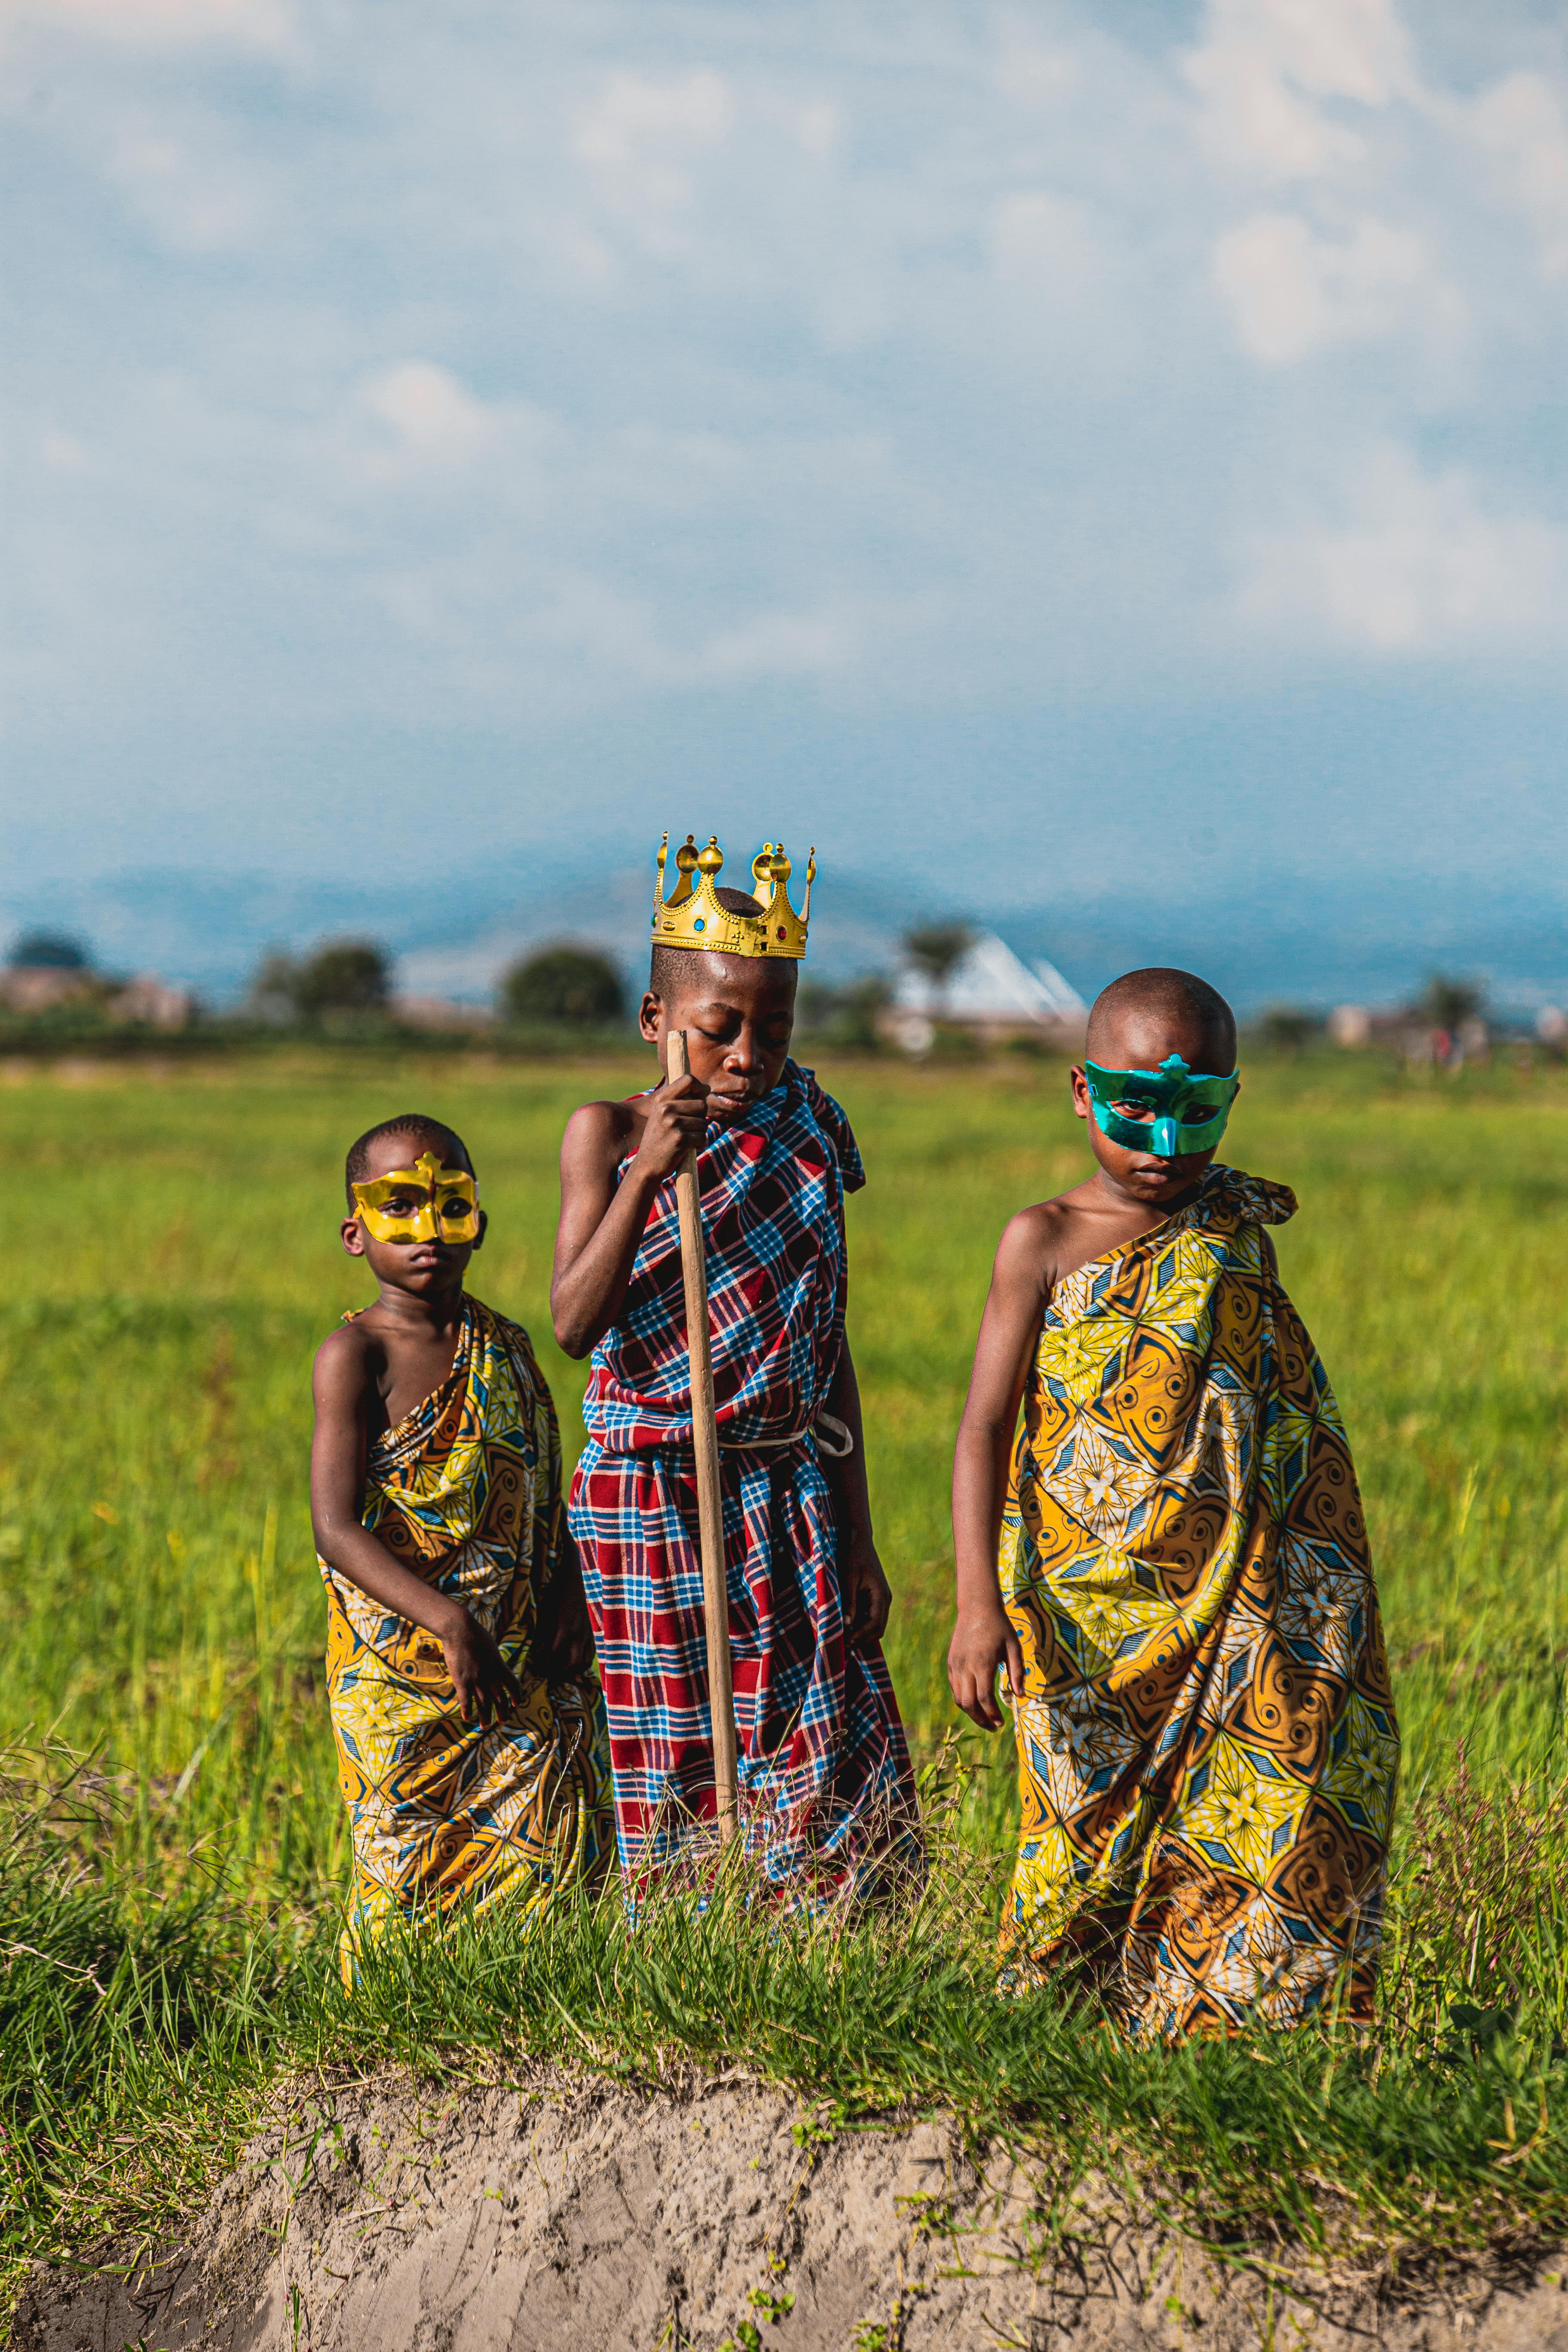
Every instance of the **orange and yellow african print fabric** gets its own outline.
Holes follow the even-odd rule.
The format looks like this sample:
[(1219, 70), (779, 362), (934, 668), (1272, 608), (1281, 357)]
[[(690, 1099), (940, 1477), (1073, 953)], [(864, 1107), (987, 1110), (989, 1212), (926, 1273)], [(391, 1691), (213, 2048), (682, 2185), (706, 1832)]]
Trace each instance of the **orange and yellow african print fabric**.
[(1321, 1360), (1282, 1286), (1262, 1229), (1295, 1213), (1289, 1190), (1214, 1165), (1194, 1202), (1144, 1235), (1063, 1280), (1044, 1318), (1015, 1456), (999, 1559), (1004, 1604), (1026, 1650), (1026, 1693), (1016, 1710), (1023, 1827), (1004, 1939), (1004, 1983), (1020, 1987), (1068, 1968), (1086, 1971), (1132, 2031), (1163, 2035), (1227, 2032), (1251, 2020), (1286, 2027), (1325, 2007), (1352, 2021), (1370, 2015), (1399, 1741), (1359, 1493), (1343, 1429)]
[(521, 1704), (487, 1728), (461, 1719), (439, 1642), (321, 1561), (329, 1596), (328, 1687), (342, 1790), (352, 1819), (355, 1881), (341, 1952), (348, 1979), (362, 1937), (378, 1934), (394, 1909), (410, 1916), (511, 1895), (531, 1909), (559, 1888), (599, 1875), (615, 1848), (605, 1702), (595, 1674), (550, 1685), (529, 1666), (541, 1603), (561, 1569), (565, 1543), (559, 1433), (552, 1400), (524, 1329), (467, 1297), (453, 1370), (438, 1389), (370, 1447), (362, 1519), (405, 1566), (462, 1602), (497, 1640), (523, 1692)]

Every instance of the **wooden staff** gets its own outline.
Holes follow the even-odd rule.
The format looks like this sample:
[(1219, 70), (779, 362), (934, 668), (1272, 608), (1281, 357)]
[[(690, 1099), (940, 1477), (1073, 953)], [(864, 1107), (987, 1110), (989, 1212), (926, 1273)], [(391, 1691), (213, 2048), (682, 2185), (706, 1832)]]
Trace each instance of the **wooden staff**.
[[(733, 1701), (721, 1491), (710, 1349), (705, 1255), (696, 1147), (690, 1148), (682, 1160), (676, 1179), (688, 1328), (689, 1370), (718, 1823), (721, 1845), (734, 1836), (738, 1819), (737, 1735)], [(669, 1079), (685, 1076), (689, 1071), (686, 1033), (670, 1032), (668, 1038)]]

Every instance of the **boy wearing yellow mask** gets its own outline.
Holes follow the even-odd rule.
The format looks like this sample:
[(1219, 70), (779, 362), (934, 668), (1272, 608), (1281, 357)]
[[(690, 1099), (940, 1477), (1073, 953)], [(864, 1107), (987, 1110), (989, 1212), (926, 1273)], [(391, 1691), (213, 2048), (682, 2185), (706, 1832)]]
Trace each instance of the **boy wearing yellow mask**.
[(348, 1152), (342, 1245), (376, 1276), (380, 1296), (329, 1338), (315, 1360), (311, 1517), (329, 1600), (328, 1693), (354, 1846), (354, 1895), (342, 1943), (343, 1971), (395, 1910), (410, 1916), (509, 1895), (532, 1909), (558, 1888), (600, 1874), (613, 1843), (607, 1736), (575, 1551), (563, 1515), (559, 1433), (553, 1406), (524, 1329), (468, 1295), (463, 1277), (487, 1227), (468, 1151), (449, 1128), (413, 1114), (370, 1129)]

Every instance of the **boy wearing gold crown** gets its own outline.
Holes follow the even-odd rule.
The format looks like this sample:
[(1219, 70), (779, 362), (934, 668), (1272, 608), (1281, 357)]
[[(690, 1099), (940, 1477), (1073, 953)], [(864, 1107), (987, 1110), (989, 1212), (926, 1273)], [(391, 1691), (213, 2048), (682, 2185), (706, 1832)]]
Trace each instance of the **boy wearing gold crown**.
[(340, 1956), (350, 1981), (360, 1946), (396, 1913), (411, 1918), (504, 1895), (529, 1910), (603, 1872), (609, 1848), (609, 1772), (602, 1696), (595, 1681), (577, 1561), (563, 1519), (559, 1434), (552, 1403), (525, 1330), (469, 1296), (463, 1278), (486, 1229), (470, 1159), (459, 1138), (441, 1123), (416, 1114), (384, 1122), (349, 1150), (342, 1245), (377, 1277), (379, 1297), (325, 1341), (316, 1360), (310, 1508), (329, 1602), (328, 1690), (353, 1842), (354, 1889)]
[[(890, 1597), (872, 1538), (858, 1387), (844, 1328), (847, 1278), (843, 1199), (865, 1181), (857, 1145), (843, 1111), (788, 1055), (815, 863), (798, 917), (787, 898), (788, 858), (770, 843), (752, 863), (755, 896), (717, 887), (723, 858), (715, 839), (699, 855), (690, 837), (677, 856), (680, 882), (666, 901), (662, 847), (653, 912), (652, 967), (638, 1024), (666, 1075), (630, 1100), (584, 1104), (568, 1122), (562, 1154), (563, 1201), (552, 1300), (556, 1338), (572, 1356), (594, 1355), (584, 1412), (589, 1436), (569, 1500), (608, 1706), (621, 1865), (631, 1875), (671, 1862), (715, 1814), (687, 1330), (674, 1174), (689, 1147), (699, 1152), (721, 1480), (742, 1820), (750, 1855), (779, 1890), (851, 1894), (920, 1850), (916, 1808), (904, 1736), (880, 1648)], [(667, 1038), (686, 1032), (690, 1074), (668, 1078)]]

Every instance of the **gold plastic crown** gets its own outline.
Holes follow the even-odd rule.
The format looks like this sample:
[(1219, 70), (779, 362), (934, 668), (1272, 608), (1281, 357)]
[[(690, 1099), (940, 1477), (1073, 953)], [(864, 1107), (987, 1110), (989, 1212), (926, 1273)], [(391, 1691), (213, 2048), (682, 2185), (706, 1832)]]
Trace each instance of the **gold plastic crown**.
[(757, 957), (764, 955), (799, 960), (804, 956), (808, 930), (811, 891), (816, 873), (814, 847), (808, 855), (805, 893), (797, 917), (786, 892), (793, 866), (781, 844), (764, 843), (752, 863), (752, 893), (762, 906), (756, 916), (730, 912), (720, 904), (715, 887), (725, 860), (715, 835), (700, 853), (690, 834), (675, 854), (679, 880), (668, 899), (663, 892), (669, 835), (666, 831), (658, 850), (652, 921), (652, 940), (657, 946)]

